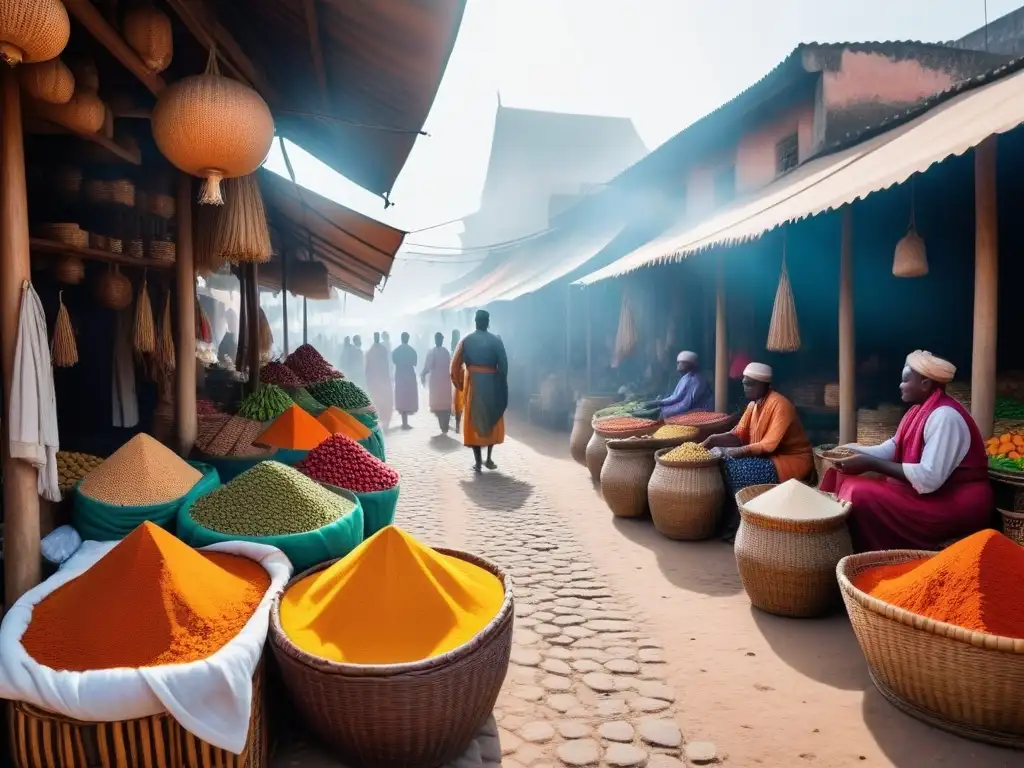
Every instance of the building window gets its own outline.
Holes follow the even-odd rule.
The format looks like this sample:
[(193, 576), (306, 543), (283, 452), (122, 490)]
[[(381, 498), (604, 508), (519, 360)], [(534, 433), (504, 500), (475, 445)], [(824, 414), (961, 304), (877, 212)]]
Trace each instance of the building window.
[(715, 195), (715, 201), (717, 205), (721, 205), (730, 202), (735, 198), (736, 190), (736, 171), (735, 166), (730, 166), (717, 172), (714, 183)]
[(793, 133), (778, 142), (776, 146), (776, 169), (778, 174), (784, 173), (796, 167), (799, 163), (799, 156), (798, 137), (797, 133)]

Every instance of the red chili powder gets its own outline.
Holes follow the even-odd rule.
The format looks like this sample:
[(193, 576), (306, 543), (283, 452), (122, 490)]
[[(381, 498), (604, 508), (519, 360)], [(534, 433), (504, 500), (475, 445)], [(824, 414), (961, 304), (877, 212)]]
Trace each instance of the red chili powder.
[(960, 541), (933, 556), (896, 565), (886, 565), (868, 569), (855, 577), (852, 582), (857, 588), (881, 600), (919, 615), (974, 631), (1014, 638), (1024, 638), (1024, 606), (1020, 598), (1021, 586), (1024, 582), (1024, 549), (995, 530), (984, 530)]

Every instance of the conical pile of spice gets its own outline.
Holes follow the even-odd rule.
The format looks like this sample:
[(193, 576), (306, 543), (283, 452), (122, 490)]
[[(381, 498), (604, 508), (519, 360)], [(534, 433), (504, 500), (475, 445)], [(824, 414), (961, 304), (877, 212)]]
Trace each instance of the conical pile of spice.
[(259, 563), (230, 553), (199, 553), (154, 524), (144, 522), (84, 573), (55, 590), (33, 608), (30, 624), (21, 640), (26, 652), (40, 664), (58, 670), (83, 671), (185, 663), (206, 659), (238, 635), (258, 607), (270, 584), (270, 576)]
[(87, 497), (107, 504), (125, 506), (146, 506), (160, 504), (179, 499), (190, 491), (202, 477), (201, 473), (155, 439), (141, 432), (126, 443), (86, 477), (79, 487), (79, 493)]
[(321, 422), (297, 405), (293, 404), (279, 416), (272, 423), (254, 442), (272, 447), (295, 450), (313, 450), (332, 435)]
[(337, 563), (292, 585), (281, 597), (280, 613), (283, 630), (295, 645), (311, 654), (334, 661), (361, 664), (385, 664), (417, 661), (441, 655), (470, 641), (498, 614), (505, 596), (501, 581), (485, 569), (455, 557), (444, 555), (424, 545), (399, 528), (388, 525)]
[(371, 430), (360, 421), (343, 410), (335, 406), (330, 406), (316, 419), (332, 434), (342, 434), (356, 441), (364, 440), (371, 434)]
[(1020, 595), (1024, 577), (1024, 548), (994, 530), (984, 530), (960, 541), (933, 556), (898, 564), (877, 566), (858, 574), (852, 581), (856, 587), (878, 599), (919, 615), (974, 631), (1012, 638), (1024, 638), (1024, 608)]

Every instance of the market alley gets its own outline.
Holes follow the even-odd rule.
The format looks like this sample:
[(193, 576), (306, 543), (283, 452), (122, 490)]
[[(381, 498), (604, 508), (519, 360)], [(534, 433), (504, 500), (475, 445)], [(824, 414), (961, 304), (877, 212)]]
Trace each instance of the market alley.
[[(718, 542), (688, 544), (660, 538), (648, 521), (614, 521), (583, 469), (568, 457), (567, 436), (513, 423), (509, 440), (494, 453), (499, 471), (473, 475), (471, 453), (453, 436), (437, 436), (433, 417), (420, 413), (409, 431), (393, 429), (387, 433), (389, 462), (403, 474), (397, 523), (429, 543), (467, 549), (495, 560), (514, 575), (517, 616), (511, 667), (495, 711), (499, 740), (489, 726), (457, 766), (468, 768), (498, 764), (512, 768), (567, 765), (649, 766), (657, 768), (718, 762), (733, 766), (813, 766), (823, 768), (855, 766), (946, 766), (1009, 767), (1013, 753), (962, 740), (920, 724), (894, 710), (875, 690), (845, 615), (810, 621), (777, 618), (752, 610), (740, 584), (731, 548)], [(274, 766), (336, 767), (299, 743), (279, 747)]]

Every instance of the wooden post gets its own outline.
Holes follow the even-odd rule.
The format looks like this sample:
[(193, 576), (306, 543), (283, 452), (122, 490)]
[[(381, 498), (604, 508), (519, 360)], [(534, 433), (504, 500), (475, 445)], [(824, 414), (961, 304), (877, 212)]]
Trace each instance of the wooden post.
[(592, 363), (592, 329), (591, 306), (591, 298), (592, 286), (585, 286), (583, 290), (585, 291), (585, 333), (586, 355), (586, 374), (587, 392), (584, 394), (593, 394)]
[(719, 254), (717, 269), (715, 341), (715, 408), (717, 412), (724, 413), (729, 410), (728, 395), (729, 386), (728, 379), (729, 358), (727, 336), (725, 283), (722, 256)]
[(996, 368), (998, 305), (998, 232), (997, 207), (997, 139), (993, 135), (975, 148), (975, 223), (976, 229), (975, 252), (975, 284), (972, 369), (971, 388), (972, 414), (983, 436), (989, 436), (993, 431), (996, 390)]
[(249, 385), (248, 390), (251, 394), (259, 388), (259, 376), (261, 351), (258, 273), (258, 268), (256, 264), (249, 264), (247, 268), (248, 279), (246, 286), (249, 300), (248, 304), (249, 310), (249, 344), (247, 348)]
[(28, 210), (21, 109), (18, 83), (11, 68), (0, 65), (0, 342), (3, 382), (2, 442), (4, 522), (3, 531), (5, 603), (8, 608), (24, 593), (39, 583), (41, 575), (40, 538), (40, 501), (37, 490), (37, 472), (30, 464), (10, 458), (8, 434), (11, 392), (23, 283), (30, 278), (30, 256)]
[(842, 209), (840, 278), (838, 312), (839, 380), (839, 444), (856, 442), (857, 431), (856, 408), (856, 372), (854, 294), (852, 223), (852, 207), (847, 205)]
[(303, 344), (308, 344), (308, 323), (307, 302), (307, 298), (303, 296)]
[(283, 348), (285, 357), (289, 354), (289, 339), (288, 316), (288, 257), (286, 252), (282, 252), (281, 256), (282, 262), (282, 308), (283, 330)]
[(196, 297), (192, 228), (192, 177), (183, 173), (179, 175), (176, 209), (177, 213), (176, 276), (177, 331), (176, 336), (176, 395), (175, 402), (177, 433), (177, 448), (180, 455), (187, 456), (195, 442), (197, 435), (195, 327)]

